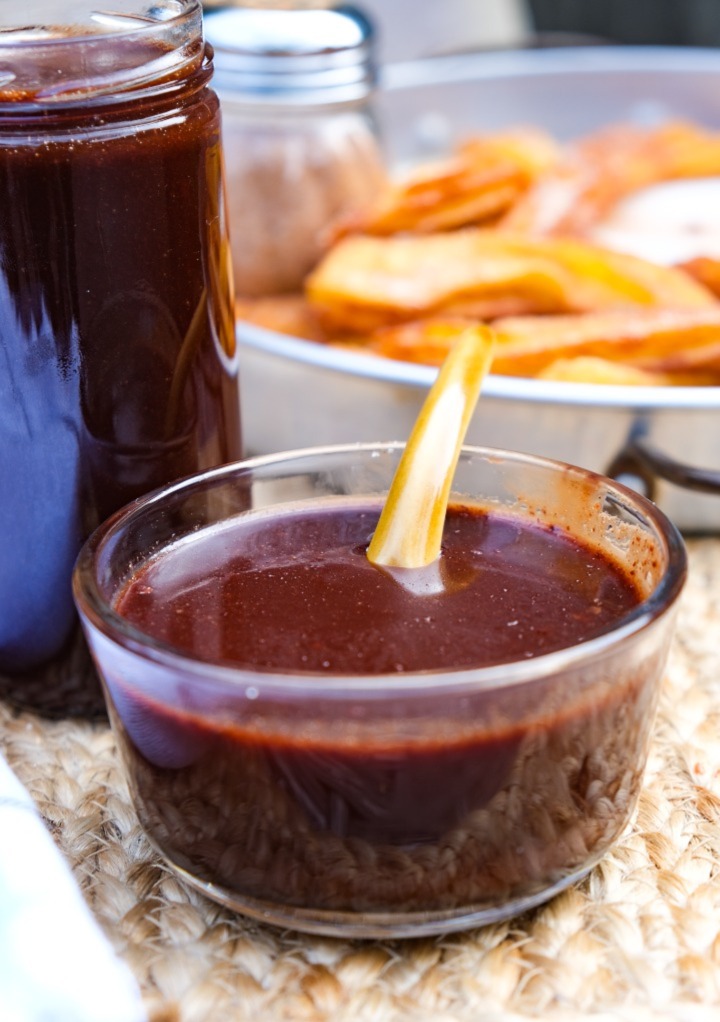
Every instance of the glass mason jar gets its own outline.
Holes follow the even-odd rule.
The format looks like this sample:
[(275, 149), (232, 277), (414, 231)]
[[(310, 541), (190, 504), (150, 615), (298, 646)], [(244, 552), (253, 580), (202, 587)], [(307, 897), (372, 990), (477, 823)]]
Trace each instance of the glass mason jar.
[[(94, 699), (83, 687), (92, 673), (75, 620), (70, 582), (73, 563), (84, 538), (119, 506), (175, 478), (231, 460), (241, 454), (232, 278), (224, 205), (219, 101), (210, 87), (213, 54), (204, 47), (200, 0), (116, 0), (106, 13), (88, 0), (79, 0), (59, 12), (52, 0), (30, 0), (22, 5), (0, 0), (0, 472), (0, 669), (5, 694), (67, 713)], [(82, 696), (71, 708), (69, 691), (78, 685)]]
[(280, 293), (301, 291), (304, 279), (326, 249), (332, 225), (371, 204), (387, 181), (371, 105), (376, 79), (373, 27), (360, 11), (344, 5), (334, 9), (281, 9), (229, 6), (209, 11), (205, 20), (207, 38), (214, 48), (217, 90), (222, 106), (235, 286), (239, 297), (252, 299)]

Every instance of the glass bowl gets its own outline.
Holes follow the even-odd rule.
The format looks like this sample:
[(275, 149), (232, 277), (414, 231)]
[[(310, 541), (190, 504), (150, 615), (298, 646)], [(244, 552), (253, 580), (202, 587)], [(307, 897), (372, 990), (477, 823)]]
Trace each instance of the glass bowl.
[(278, 672), (234, 667), (185, 654), (139, 630), (115, 610), (117, 599), (138, 568), (170, 547), (249, 512), (266, 514), (299, 503), (385, 495), (402, 452), (402, 444), (363, 444), (291, 452), (257, 458), (191, 477), (134, 502), (101, 526), (85, 544), (75, 568), (74, 591), (85, 633), (104, 685), (108, 708), (138, 813), (147, 834), (171, 867), (212, 898), (257, 919), (307, 932), (358, 937), (407, 937), (453, 931), (502, 919), (539, 904), (586, 874), (627, 826), (640, 788), (661, 678), (686, 569), (685, 549), (676, 528), (654, 505), (620, 484), (586, 470), (533, 456), (484, 448), (463, 448), (454, 483), (454, 496), (494, 512), (565, 531), (633, 576), (644, 598), (602, 635), (521, 661), (484, 667), (358, 676)]

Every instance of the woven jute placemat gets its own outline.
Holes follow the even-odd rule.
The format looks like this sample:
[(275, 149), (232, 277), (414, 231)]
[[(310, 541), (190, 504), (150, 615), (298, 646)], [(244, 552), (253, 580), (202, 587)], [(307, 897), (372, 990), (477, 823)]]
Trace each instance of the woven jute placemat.
[(644, 786), (633, 821), (614, 850), (581, 884), (521, 918), (451, 937), (397, 942), (355, 942), (290, 934), (246, 920), (211, 903), (169, 872), (146, 841), (130, 802), (110, 730), (102, 722), (48, 721), (0, 702), (0, 745), (12, 768), (30, 791), (101, 925), (139, 980), (153, 1022), (197, 1022), (252, 1019), (393, 1022), (412, 1020), (511, 1022), (518, 1019), (680, 1020), (690, 1022), (720, 1019), (720, 540), (704, 539), (690, 542), (691, 570), (664, 685)]

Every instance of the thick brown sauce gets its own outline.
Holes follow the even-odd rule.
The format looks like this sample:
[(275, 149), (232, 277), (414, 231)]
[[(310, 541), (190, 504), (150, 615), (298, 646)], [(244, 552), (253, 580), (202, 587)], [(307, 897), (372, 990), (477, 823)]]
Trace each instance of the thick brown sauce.
[(560, 531), (463, 507), (451, 507), (446, 523), (440, 564), (429, 569), (389, 572), (372, 565), (364, 554), (380, 513), (377, 508), (332, 509), (239, 519), (233, 527), (191, 538), (153, 560), (134, 576), (117, 601), (117, 612), (150, 635), (202, 659), (269, 670), (355, 674), (370, 674), (462, 668), (521, 660), (575, 644), (603, 632), (640, 602), (635, 587), (613, 564)]
[[(82, 541), (97, 524), (124, 503), (172, 479), (230, 460), (240, 452), (232, 331), (218, 281), (222, 277), (224, 230), (221, 199), (220, 121), (217, 97), (207, 87), (207, 69), (165, 95), (123, 98), (112, 103), (31, 106), (37, 88), (9, 86), (0, 96), (0, 470), (4, 485), (0, 501), (0, 672), (25, 671), (55, 657), (67, 641), (75, 622), (70, 587), (71, 569)], [(141, 65), (160, 51), (118, 53), (115, 41), (109, 39), (96, 59)], [(26, 54), (17, 78), (26, 83), (48, 79), (47, 68)]]
[[(626, 822), (637, 792), (655, 693), (657, 663), (647, 653), (640, 671), (630, 655), (601, 669), (576, 668), (532, 685), (437, 698), (424, 708), (420, 695), (403, 703), (404, 678), (398, 673), (394, 709), (384, 701), (366, 703), (358, 717), (351, 700), (337, 704), (299, 697), (279, 705), (264, 693), (261, 673), (252, 699), (245, 683), (221, 696), (178, 678), (181, 706), (174, 709), (143, 693), (144, 678), (107, 673), (113, 715), (144, 825), (173, 862), (243, 898), (326, 911), (448, 911), (464, 905), (490, 905), (529, 896), (587, 867), (612, 841)], [(358, 506), (350, 510), (249, 517), (225, 529), (191, 537), (144, 565), (123, 589), (115, 609), (154, 637), (203, 659), (294, 672), (340, 673), (435, 669), (522, 659), (601, 633), (640, 602), (634, 587), (613, 565), (561, 533), (512, 519), (456, 508), (449, 514), (442, 557), (446, 593), (414, 595), (364, 557), (379, 509)]]

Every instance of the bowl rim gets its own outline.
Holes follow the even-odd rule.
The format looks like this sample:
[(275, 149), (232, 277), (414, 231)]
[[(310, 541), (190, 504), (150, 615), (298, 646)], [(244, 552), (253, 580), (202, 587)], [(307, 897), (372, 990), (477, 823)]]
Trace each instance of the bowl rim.
[(641, 74), (649, 72), (691, 74), (720, 73), (720, 53), (716, 47), (661, 44), (588, 44), (545, 46), (534, 48), (511, 48), (495, 51), (474, 51), (442, 54), (386, 63), (380, 70), (380, 86), (382, 93), (467, 80), (469, 74), (475, 79), (496, 80), (506, 78), (526, 78), (531, 76), (611, 74)]
[[(720, 386), (648, 386), (582, 383), (542, 380), (534, 378), (502, 376), (490, 373), (486, 378), (483, 388), (484, 398), (509, 399), (532, 403), (543, 403), (611, 409), (707, 411), (720, 409)], [(347, 376), (383, 383), (397, 384), (425, 390), (431, 385), (438, 371), (438, 367), (386, 358), (369, 352), (356, 351), (280, 333), (240, 319), (236, 323), (236, 334), (242, 366), (242, 349), (258, 352), (294, 363)]]
[(226, 686), (235, 694), (244, 689), (248, 698), (256, 699), (259, 693), (300, 699), (345, 700), (363, 697), (390, 700), (441, 693), (456, 694), (504, 689), (534, 683), (577, 667), (584, 662), (599, 661), (626, 640), (638, 636), (670, 611), (683, 589), (687, 573), (687, 553), (681, 534), (671, 520), (652, 502), (621, 483), (593, 471), (553, 459), (515, 451), (471, 445), (463, 446), (461, 456), (533, 465), (547, 471), (557, 471), (596, 481), (631, 507), (632, 513), (650, 521), (667, 557), (667, 567), (654, 591), (610, 628), (583, 642), (524, 660), (481, 667), (366, 675), (328, 675), (317, 672), (284, 672), (221, 664), (195, 657), (149, 635), (123, 618), (100, 593), (93, 569), (100, 554), (122, 528), (141, 518), (146, 512), (176, 494), (197, 490), (267, 466), (330, 456), (397, 452), (406, 445), (395, 441), (327, 445), (280, 452), (244, 459), (180, 479), (141, 497), (120, 509), (91, 533), (78, 554), (72, 578), (73, 596), (92, 650), (94, 632), (132, 654), (205, 685)]

